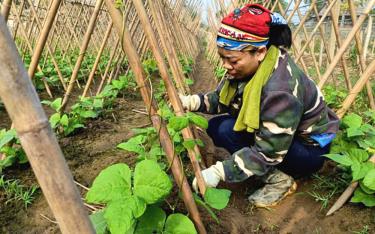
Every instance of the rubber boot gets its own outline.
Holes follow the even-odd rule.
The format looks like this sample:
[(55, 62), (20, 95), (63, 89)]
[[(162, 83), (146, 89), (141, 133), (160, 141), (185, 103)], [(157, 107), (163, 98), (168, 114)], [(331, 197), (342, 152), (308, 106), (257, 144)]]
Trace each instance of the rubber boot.
[(248, 198), (250, 203), (257, 207), (271, 207), (277, 205), (282, 199), (296, 191), (297, 185), (292, 177), (288, 175), (277, 169), (271, 169), (268, 173), (261, 177), (261, 179), (265, 184), (263, 187), (257, 190), (252, 194)]

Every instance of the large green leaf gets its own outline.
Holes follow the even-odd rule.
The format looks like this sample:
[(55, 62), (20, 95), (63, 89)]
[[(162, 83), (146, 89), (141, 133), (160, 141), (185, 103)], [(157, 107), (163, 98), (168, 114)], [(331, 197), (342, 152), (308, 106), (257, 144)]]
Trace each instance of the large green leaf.
[(10, 142), (12, 140), (16, 138), (16, 131), (15, 129), (11, 129), (9, 130), (4, 132), (1, 137), (0, 140), (0, 148), (1, 148), (6, 144)]
[(369, 171), (375, 168), (374, 164), (370, 162), (361, 163), (357, 162), (354, 162), (351, 167), (352, 171), (353, 181), (356, 181), (361, 179), (364, 178)]
[(352, 113), (347, 115), (343, 118), (343, 123), (350, 128), (359, 128), (362, 124), (362, 117), (359, 116), (359, 115)]
[(194, 124), (202, 128), (207, 129), (208, 127), (208, 123), (207, 119), (199, 115), (189, 112), (188, 111), (187, 115), (189, 119), (189, 121), (190, 121)]
[[(127, 199), (120, 199), (110, 202), (105, 212), (104, 216), (106, 220), (110, 230), (111, 234), (123, 234), (125, 233), (134, 226), (136, 220), (134, 214), (134, 209), (139, 209), (135, 201), (136, 197), (132, 196)], [(143, 207), (146, 208), (146, 205)]]
[(138, 219), (138, 222), (136, 227), (135, 234), (141, 234), (162, 233), (163, 231), (164, 224), (166, 219), (166, 215), (164, 211), (160, 208), (155, 206), (148, 206), (144, 214)]
[(186, 216), (182, 214), (178, 213), (174, 214), (171, 214), (167, 219), (165, 226), (164, 234), (196, 234), (197, 232), (191, 220)]
[(146, 136), (142, 135), (139, 135), (131, 138), (127, 141), (119, 144), (119, 145), (116, 146), (121, 149), (136, 153), (141, 154), (145, 152), (144, 147), (140, 144), (142, 144), (147, 140)]
[(346, 166), (350, 166), (352, 165), (352, 161), (350, 157), (348, 155), (334, 154), (324, 154), (326, 155), (322, 155), (342, 165)]
[(147, 204), (152, 204), (160, 200), (169, 194), (172, 187), (171, 181), (167, 174), (162, 170), (161, 170), (159, 166), (155, 161), (151, 160), (144, 160), (137, 164), (135, 168), (134, 175), (134, 194), (140, 197), (145, 200)]
[(189, 123), (189, 122), (188, 118), (180, 116), (174, 116), (169, 119), (168, 127), (172, 128), (176, 131), (179, 131), (187, 127)]
[(352, 160), (355, 159), (359, 161), (360, 162), (364, 162), (368, 160), (369, 156), (367, 152), (367, 151), (360, 149), (350, 149), (348, 152), (349, 156)]
[(54, 128), (55, 128), (60, 121), (60, 113), (56, 113), (54, 114), (50, 117), (49, 122), (51, 123), (51, 127)]
[(188, 139), (184, 140), (182, 144), (183, 144), (183, 145), (186, 149), (191, 150), (195, 147), (196, 143), (194, 139)]
[(362, 190), (364, 192), (368, 194), (374, 194), (375, 192), (375, 190), (369, 189), (365, 184), (364, 186), (363, 180), (360, 180), (359, 183), (360, 187)]
[(364, 176), (363, 182), (365, 186), (372, 190), (375, 190), (375, 168), (374, 168), (369, 171), (368, 172), (365, 177)]
[(354, 191), (354, 195), (351, 199), (351, 202), (356, 203), (360, 202), (367, 206), (367, 207), (371, 207), (375, 206), (375, 195), (366, 194), (361, 188), (357, 188), (355, 192)]
[(60, 107), (61, 109), (62, 102), (62, 98), (58, 98), (54, 100), (50, 105), (55, 111), (59, 111)]
[(205, 192), (204, 197), (205, 202), (211, 206), (211, 207), (219, 210), (224, 209), (227, 205), (229, 201), (231, 193), (231, 191), (230, 190), (222, 189), (210, 188), (208, 187)]
[(356, 127), (351, 127), (347, 129), (347, 135), (350, 139), (350, 137), (361, 136), (365, 135), (365, 133), (360, 129)]
[(86, 196), (87, 201), (93, 203), (107, 203), (114, 200), (131, 196), (131, 171), (126, 164), (115, 164), (105, 169), (98, 175), (94, 181), (92, 186)]
[(92, 214), (89, 216), (92, 223), (94, 227), (96, 234), (106, 234), (107, 232), (107, 223), (104, 217), (104, 210), (101, 210), (97, 212)]

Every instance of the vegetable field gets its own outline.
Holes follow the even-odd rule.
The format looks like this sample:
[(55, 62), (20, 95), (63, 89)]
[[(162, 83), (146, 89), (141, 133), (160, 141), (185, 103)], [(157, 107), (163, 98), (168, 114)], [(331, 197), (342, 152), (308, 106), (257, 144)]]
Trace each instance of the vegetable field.
[[(201, 93), (213, 90), (226, 73), (218, 54), (215, 40), (221, 17), (249, 1), (199, 0), (95, 0), (2, 0), (1, 4), (0, 35), (0, 233), (171, 233), (375, 233), (375, 36), (373, 19), (375, 15), (375, 0), (361, 1), (294, 1), (274, 0), (257, 2), (285, 16), (292, 29), (293, 44), (289, 52), (306, 74), (318, 84), (324, 94), (326, 103), (341, 117), (340, 130), (333, 143), (322, 170), (308, 178), (297, 178), (298, 191), (270, 210), (250, 207), (247, 197), (261, 185), (255, 177), (236, 184), (222, 183), (216, 188), (206, 188), (200, 170), (230, 156), (228, 152), (215, 146), (205, 131), (212, 116), (184, 111), (178, 95)], [(190, 187), (195, 176), (202, 195), (197, 193)]]

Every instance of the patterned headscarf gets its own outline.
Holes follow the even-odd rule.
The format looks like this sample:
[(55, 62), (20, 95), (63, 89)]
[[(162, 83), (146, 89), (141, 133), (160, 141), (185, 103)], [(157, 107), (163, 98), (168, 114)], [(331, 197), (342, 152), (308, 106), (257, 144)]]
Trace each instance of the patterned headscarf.
[(269, 37), (270, 25), (276, 25), (287, 24), (287, 22), (279, 13), (273, 13), (261, 5), (257, 4), (247, 4), (241, 9), (238, 8), (222, 19), (221, 26), (218, 31), (217, 42), (218, 46), (228, 50), (241, 50), (251, 45), (255, 47), (266, 46), (268, 43)]

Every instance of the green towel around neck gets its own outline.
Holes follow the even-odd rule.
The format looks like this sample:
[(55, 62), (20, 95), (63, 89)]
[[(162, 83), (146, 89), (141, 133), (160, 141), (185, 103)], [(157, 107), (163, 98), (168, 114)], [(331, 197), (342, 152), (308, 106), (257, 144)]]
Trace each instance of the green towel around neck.
[[(279, 54), (279, 50), (276, 46), (271, 46), (268, 50), (266, 55), (264, 59), (258, 68), (256, 72), (250, 81), (246, 85), (244, 89), (243, 98), (243, 102), (237, 119), (233, 129), (236, 131), (241, 131), (245, 130), (248, 132), (254, 132), (254, 130), (259, 129), (260, 109), (260, 101), (262, 89), (265, 84), (269, 79), (278, 60)], [(237, 89), (236, 82), (231, 82), (225, 79), (223, 87), (219, 95), (219, 102), (227, 106), (233, 98)]]

